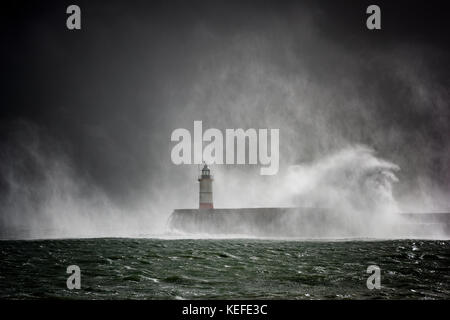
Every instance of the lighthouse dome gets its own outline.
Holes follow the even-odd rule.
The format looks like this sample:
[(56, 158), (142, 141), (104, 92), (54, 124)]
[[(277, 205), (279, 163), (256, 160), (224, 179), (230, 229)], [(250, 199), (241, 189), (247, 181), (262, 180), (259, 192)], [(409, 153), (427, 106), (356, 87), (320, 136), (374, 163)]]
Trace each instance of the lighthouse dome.
[(210, 175), (210, 170), (206, 164), (204, 164), (204, 166), (202, 170), (202, 175)]

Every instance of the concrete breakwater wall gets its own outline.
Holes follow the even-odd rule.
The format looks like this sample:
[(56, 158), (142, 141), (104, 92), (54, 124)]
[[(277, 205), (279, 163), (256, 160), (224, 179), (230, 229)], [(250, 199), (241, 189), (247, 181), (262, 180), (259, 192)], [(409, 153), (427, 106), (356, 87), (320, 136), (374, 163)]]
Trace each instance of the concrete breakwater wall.
[(337, 238), (346, 237), (370, 237), (374, 236), (399, 237), (423, 237), (450, 238), (450, 213), (411, 214), (405, 213), (397, 214), (392, 223), (387, 223), (385, 217), (380, 218), (375, 216), (367, 217), (357, 217), (350, 215), (344, 215), (330, 209), (316, 208), (238, 208), (236, 209), (176, 209), (169, 218), (169, 228), (173, 231), (191, 234), (222, 235), (243, 235), (267, 237)]

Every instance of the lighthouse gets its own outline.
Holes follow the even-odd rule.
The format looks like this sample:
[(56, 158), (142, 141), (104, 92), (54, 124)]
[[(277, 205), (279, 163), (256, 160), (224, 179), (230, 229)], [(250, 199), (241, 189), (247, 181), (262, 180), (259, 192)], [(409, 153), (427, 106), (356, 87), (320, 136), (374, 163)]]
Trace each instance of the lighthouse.
[(198, 179), (199, 183), (199, 209), (213, 209), (213, 205), (212, 184), (213, 178), (207, 165), (205, 164)]

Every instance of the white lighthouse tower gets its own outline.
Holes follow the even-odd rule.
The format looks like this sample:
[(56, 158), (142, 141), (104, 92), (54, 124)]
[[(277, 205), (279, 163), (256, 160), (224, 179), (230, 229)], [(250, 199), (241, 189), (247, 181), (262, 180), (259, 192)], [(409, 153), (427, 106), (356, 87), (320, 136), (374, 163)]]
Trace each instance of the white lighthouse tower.
[(198, 179), (199, 183), (199, 208), (202, 209), (213, 209), (213, 201), (212, 186), (213, 176), (210, 174), (210, 170), (206, 164), (205, 164)]

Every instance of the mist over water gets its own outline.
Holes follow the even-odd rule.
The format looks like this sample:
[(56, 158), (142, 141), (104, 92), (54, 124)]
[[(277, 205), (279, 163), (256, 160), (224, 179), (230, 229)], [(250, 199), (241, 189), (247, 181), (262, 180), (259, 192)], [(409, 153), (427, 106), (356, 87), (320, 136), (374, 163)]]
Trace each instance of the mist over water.
[[(393, 194), (393, 188), (398, 179), (395, 173), (401, 169), (395, 164), (377, 157), (374, 150), (366, 146), (359, 145), (354, 147), (348, 147), (312, 163), (290, 166), (278, 194), (281, 198), (281, 202), (296, 207), (328, 208), (336, 212), (349, 230), (349, 235), (361, 237), (396, 237), (395, 229), (401, 221), (398, 204)], [(332, 224), (328, 228), (333, 229)]]
[(80, 176), (74, 171), (71, 160), (66, 157), (56, 142), (36, 127), (27, 122), (19, 122), (10, 136), (14, 143), (2, 152), (1, 172), (6, 191), (1, 198), (1, 232), (3, 238), (50, 238), (124, 236), (137, 235), (143, 232), (156, 232), (153, 226), (157, 223), (157, 219), (152, 220), (151, 211), (144, 206), (140, 208), (125, 208), (115, 203), (99, 188), (90, 180), (89, 176)]
[[(173, 230), (168, 229), (167, 220), (174, 207), (165, 203), (143, 199), (132, 206), (124, 206), (116, 203), (90, 181), (88, 176), (77, 176), (70, 164), (70, 160), (64, 157), (53, 140), (28, 123), (20, 123), (18, 131), (14, 135), (15, 147), (5, 151), (1, 172), (7, 184), (7, 193), (2, 196), (2, 238), (131, 237), (174, 237)], [(214, 190), (218, 203), (228, 203), (230, 207), (300, 207), (330, 209), (338, 216), (338, 223), (324, 221), (316, 232), (312, 223), (305, 237), (322, 237), (324, 229), (330, 231), (325, 233), (326, 237), (342, 237), (368, 238), (372, 237), (397, 238), (414, 236), (414, 229), (406, 230), (399, 215), (400, 210), (392, 190), (398, 179), (395, 173), (400, 169), (397, 165), (378, 157), (373, 149), (361, 144), (343, 149), (312, 162), (289, 166), (270, 183), (261, 183), (262, 175), (250, 180), (248, 175), (225, 172), (221, 166), (213, 166), (217, 172)], [(242, 235), (230, 234), (198, 234), (193, 237), (260, 237), (264, 235), (254, 233), (251, 226)], [(193, 200), (197, 201), (197, 182), (191, 179), (186, 181), (194, 190)], [(295, 221), (285, 220), (286, 234), (295, 227)], [(246, 189), (252, 190), (244, 201), (242, 195)], [(242, 186), (225, 192), (230, 185)], [(436, 238), (442, 237), (438, 228), (434, 233)], [(340, 234), (343, 224), (346, 232)], [(161, 192), (171, 194), (168, 189)], [(174, 234), (179, 237), (184, 234)]]
[(293, 205), (298, 205), (318, 207), (337, 207), (350, 210), (360, 210), (376, 212), (383, 211), (398, 212), (397, 204), (392, 193), (393, 184), (399, 180), (394, 173), (400, 169), (397, 165), (377, 157), (374, 150), (361, 145), (341, 150), (315, 162), (290, 166), (285, 176), (281, 194), (285, 196), (284, 201), (288, 201)]

